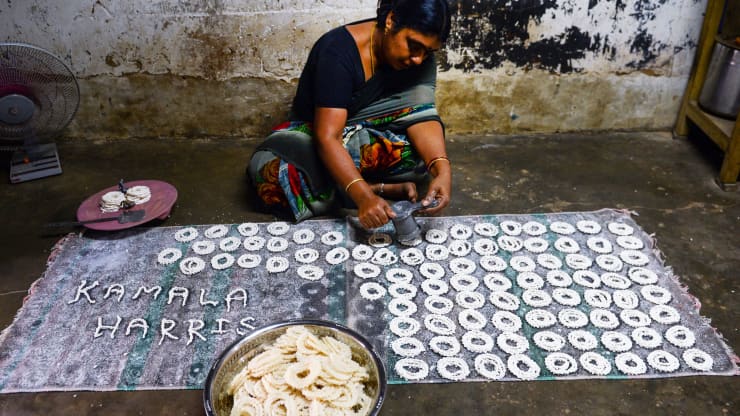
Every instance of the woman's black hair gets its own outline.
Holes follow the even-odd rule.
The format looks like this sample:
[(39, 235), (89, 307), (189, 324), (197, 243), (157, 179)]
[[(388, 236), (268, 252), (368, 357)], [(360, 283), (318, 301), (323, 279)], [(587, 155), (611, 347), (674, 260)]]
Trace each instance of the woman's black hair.
[(437, 35), (443, 44), (449, 36), (451, 23), (451, 17), (447, 0), (379, 0), (377, 10), (377, 23), (381, 28), (385, 26), (386, 17), (390, 12), (394, 12), (392, 18), (395, 31), (405, 28), (413, 29), (427, 35)]

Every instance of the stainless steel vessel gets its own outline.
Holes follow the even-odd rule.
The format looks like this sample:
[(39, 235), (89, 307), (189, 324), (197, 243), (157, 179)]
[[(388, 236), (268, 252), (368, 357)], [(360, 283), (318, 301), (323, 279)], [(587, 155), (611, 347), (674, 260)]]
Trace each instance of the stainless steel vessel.
[(713, 51), (708, 70), (699, 99), (699, 104), (705, 111), (724, 118), (736, 119), (740, 110), (740, 46), (734, 41), (717, 39)]

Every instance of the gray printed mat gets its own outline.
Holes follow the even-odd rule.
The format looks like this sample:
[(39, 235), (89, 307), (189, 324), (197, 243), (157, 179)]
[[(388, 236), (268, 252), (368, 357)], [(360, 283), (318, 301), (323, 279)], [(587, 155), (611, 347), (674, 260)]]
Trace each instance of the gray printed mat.
[(651, 378), (696, 375), (738, 375), (738, 358), (698, 309), (698, 304), (663, 262), (653, 240), (625, 211), (602, 210), (593, 212), (419, 218), (423, 237), (413, 247), (397, 244), (391, 226), (369, 233), (352, 228), (346, 220), (322, 220), (291, 224), (277, 222), (134, 229), (118, 233), (69, 235), (56, 245), (44, 275), (34, 284), (13, 323), (0, 334), (0, 392), (161, 389), (201, 389), (211, 363), (221, 350), (255, 328), (283, 319), (318, 318), (344, 323), (366, 336), (385, 361), (390, 383), (647, 377)]

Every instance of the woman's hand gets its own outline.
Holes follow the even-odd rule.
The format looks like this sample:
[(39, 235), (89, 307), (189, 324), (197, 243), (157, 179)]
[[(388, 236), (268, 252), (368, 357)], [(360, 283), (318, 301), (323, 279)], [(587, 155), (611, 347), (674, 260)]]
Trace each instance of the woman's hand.
[(430, 182), (429, 188), (425, 196), (422, 201), (422, 206), (428, 206), (433, 203), (434, 199), (438, 201), (437, 206), (424, 209), (422, 212), (427, 215), (433, 215), (441, 211), (447, 206), (449, 205), (451, 198), (451, 172), (449, 163), (443, 163), (447, 166), (435, 166), (436, 174)]
[(387, 201), (380, 197), (371, 193), (369, 195), (365, 195), (359, 199), (358, 208), (358, 218), (363, 227), (367, 229), (377, 228), (383, 226), (395, 217), (395, 213), (387, 202)]

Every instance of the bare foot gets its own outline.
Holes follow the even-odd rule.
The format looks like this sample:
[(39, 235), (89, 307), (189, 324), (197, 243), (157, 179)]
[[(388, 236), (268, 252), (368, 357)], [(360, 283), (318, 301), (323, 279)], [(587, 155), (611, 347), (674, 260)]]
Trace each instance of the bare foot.
[(407, 200), (415, 202), (418, 196), (415, 183), (411, 182), (404, 182), (400, 183), (380, 183), (372, 184), (371, 187), (374, 193), (385, 198), (393, 200)]

